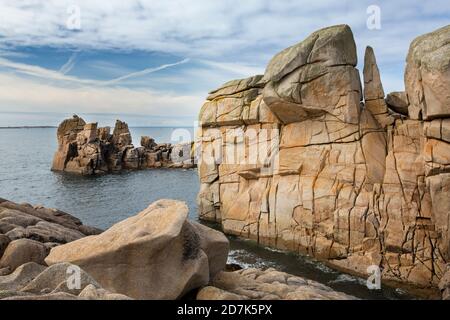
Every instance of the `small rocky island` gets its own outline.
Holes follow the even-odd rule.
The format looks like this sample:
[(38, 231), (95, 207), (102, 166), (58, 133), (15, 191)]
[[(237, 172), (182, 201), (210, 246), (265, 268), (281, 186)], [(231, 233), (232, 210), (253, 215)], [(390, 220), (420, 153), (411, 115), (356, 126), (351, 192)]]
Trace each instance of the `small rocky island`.
[(117, 120), (112, 135), (109, 127), (98, 127), (98, 123), (87, 123), (75, 114), (71, 119), (64, 120), (59, 126), (57, 131), (58, 149), (55, 154), (52, 167), (53, 171), (62, 171), (84, 175), (91, 175), (118, 172), (125, 170), (133, 170), (155, 168), (191, 168), (195, 167), (192, 149), (192, 143), (188, 143), (172, 145), (168, 143), (158, 144), (150, 137), (144, 135), (141, 139), (141, 147), (135, 148), (132, 143), (132, 138), (128, 125), (124, 122)]
[[(450, 25), (419, 37), (412, 42), (406, 61), (405, 91), (385, 95), (373, 48), (366, 47), (362, 82), (357, 69), (356, 46), (351, 29), (345, 24), (318, 30), (303, 41), (279, 53), (270, 61), (264, 75), (231, 81), (211, 92), (200, 112), (201, 131), (198, 140), (200, 147), (198, 168), (201, 184), (198, 198), (200, 219), (218, 221), (226, 233), (252, 239), (260, 244), (315, 257), (336, 268), (367, 277), (367, 267), (379, 267), (382, 279), (441, 292), (444, 299), (450, 299)], [(140, 213), (116, 224), (106, 231), (85, 226), (76, 218), (64, 212), (0, 199), (0, 299), (182, 299), (188, 297), (203, 299), (355, 299), (350, 296), (313, 281), (274, 270), (244, 269), (226, 272), (229, 243), (224, 234), (188, 219), (188, 207), (181, 201), (159, 200)], [(156, 167), (193, 167), (192, 145), (158, 145), (151, 138), (143, 137), (140, 148), (134, 148), (127, 125), (118, 120), (112, 134), (108, 128), (99, 128), (75, 116), (62, 123), (58, 129), (58, 147), (52, 169), (86, 175)], [(280, 147), (264, 149), (255, 162), (222, 162), (229, 147), (247, 151), (261, 144)], [(67, 270), (76, 266), (81, 274), (81, 285), (73, 289), (67, 281)], [(228, 131), (257, 133), (247, 138), (228, 136)]]

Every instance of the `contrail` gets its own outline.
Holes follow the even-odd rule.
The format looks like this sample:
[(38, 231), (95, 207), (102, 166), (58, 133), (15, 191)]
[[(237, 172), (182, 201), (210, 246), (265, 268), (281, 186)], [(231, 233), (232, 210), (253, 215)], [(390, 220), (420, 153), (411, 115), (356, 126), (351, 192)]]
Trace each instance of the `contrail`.
[(127, 79), (131, 78), (145, 75), (159, 71), (171, 67), (179, 65), (184, 64), (190, 61), (190, 60), (191, 59), (187, 58), (186, 59), (170, 64), (165, 64), (158, 67), (150, 68), (128, 74), (111, 80), (105, 81), (104, 80), (103, 85), (109, 85), (114, 84)]
[(68, 60), (59, 70), (60, 73), (65, 75), (66, 74), (72, 70), (75, 65), (76, 59), (78, 55), (78, 52), (76, 52), (72, 54), (72, 55)]

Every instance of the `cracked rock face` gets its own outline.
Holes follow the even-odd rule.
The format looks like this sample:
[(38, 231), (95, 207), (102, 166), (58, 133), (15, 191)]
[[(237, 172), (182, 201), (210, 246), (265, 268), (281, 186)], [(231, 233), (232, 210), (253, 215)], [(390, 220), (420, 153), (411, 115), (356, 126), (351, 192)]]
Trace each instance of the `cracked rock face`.
[(411, 44), (407, 58), (407, 62), (405, 74), (405, 85), (410, 104), (409, 109), (409, 116), (413, 119), (419, 119), (430, 120), (434, 118), (450, 117), (450, 95), (449, 91), (450, 85), (450, 24), (444, 27), (430, 33), (417, 37)]
[[(264, 75), (231, 82), (211, 93), (200, 112), (201, 129), (198, 136), (199, 154), (198, 168), (201, 184), (198, 200), (200, 219), (219, 221), (227, 233), (253, 239), (262, 244), (296, 252), (306, 253), (328, 261), (337, 267), (366, 276), (368, 266), (381, 266), (383, 278), (424, 286), (436, 286), (445, 271), (445, 263), (449, 261), (450, 221), (450, 124), (440, 111), (449, 109), (450, 86), (441, 86), (446, 81), (442, 52), (450, 40), (447, 27), (419, 38), (412, 44), (408, 60), (406, 83), (407, 97), (402, 96), (401, 113), (405, 113), (405, 103), (409, 105), (409, 110), (426, 102), (425, 122), (409, 113), (409, 117), (390, 110), (384, 99), (384, 92), (373, 49), (366, 49), (363, 90), (356, 68), (356, 49), (350, 27), (340, 25), (316, 31), (304, 41), (277, 54), (270, 62)], [(411, 97), (411, 80), (422, 74), (421, 104)], [(432, 75), (443, 81), (428, 81)], [(411, 65), (410, 61), (420, 61), (419, 66)], [(428, 76), (425, 70), (433, 70)]]

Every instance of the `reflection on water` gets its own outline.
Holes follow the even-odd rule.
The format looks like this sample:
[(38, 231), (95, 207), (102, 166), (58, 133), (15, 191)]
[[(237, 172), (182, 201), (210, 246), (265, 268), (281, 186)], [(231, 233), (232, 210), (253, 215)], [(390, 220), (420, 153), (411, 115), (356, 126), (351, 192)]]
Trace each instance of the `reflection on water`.
[[(85, 224), (103, 228), (107, 228), (119, 221), (136, 214), (158, 199), (167, 198), (185, 200), (190, 209), (190, 219), (197, 220), (196, 196), (199, 189), (199, 183), (196, 170), (181, 170), (161, 169), (138, 171), (92, 177), (85, 177), (51, 172), (50, 168), (53, 154), (56, 149), (56, 129), (0, 129), (0, 153), (2, 157), (2, 164), (0, 168), (0, 197), (17, 202), (28, 202), (34, 204), (40, 204), (69, 212), (80, 218)], [(382, 291), (369, 291), (364, 285), (363, 280), (334, 271), (322, 264), (308, 258), (259, 247), (251, 241), (230, 238), (231, 242), (230, 261), (245, 266), (274, 267), (283, 271), (321, 282), (334, 288), (362, 298), (379, 299), (394, 299), (408, 297), (399, 291), (384, 286)], [(131, 128), (133, 140), (137, 146), (141, 135), (150, 135), (160, 142), (169, 142), (174, 129), (168, 128)]]

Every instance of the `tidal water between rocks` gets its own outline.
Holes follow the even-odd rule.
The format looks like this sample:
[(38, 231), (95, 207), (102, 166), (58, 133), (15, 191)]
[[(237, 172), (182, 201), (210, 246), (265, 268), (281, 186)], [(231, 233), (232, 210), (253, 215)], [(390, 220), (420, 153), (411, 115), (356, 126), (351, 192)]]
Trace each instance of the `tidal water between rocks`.
[[(2, 157), (2, 164), (0, 168), (0, 197), (19, 203), (23, 202), (57, 208), (72, 214), (82, 220), (85, 224), (105, 229), (120, 221), (136, 214), (158, 199), (174, 199), (186, 201), (190, 210), (190, 219), (198, 221), (196, 199), (199, 188), (199, 182), (196, 169), (161, 169), (123, 172), (119, 174), (85, 177), (54, 172), (50, 170), (53, 155), (57, 148), (56, 137), (56, 128), (26, 128), (22, 129), (0, 129), (0, 153)], [(366, 280), (336, 271), (311, 258), (262, 247), (252, 241), (229, 237), (231, 245), (229, 263), (234, 263), (244, 267), (258, 267), (262, 268), (273, 267), (279, 270), (320, 282), (337, 290), (365, 299), (409, 299), (414, 297), (402, 290), (383, 285), (382, 290), (367, 290)], [(170, 142), (174, 128), (130, 128), (135, 145), (139, 145), (140, 136), (147, 135), (155, 138), (157, 142)], [(192, 133), (193, 129), (187, 129)]]

